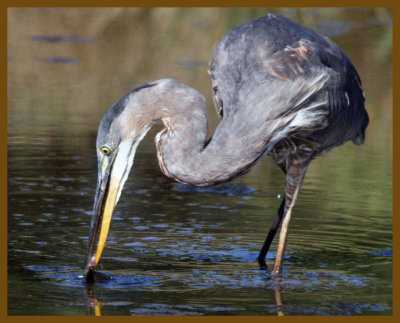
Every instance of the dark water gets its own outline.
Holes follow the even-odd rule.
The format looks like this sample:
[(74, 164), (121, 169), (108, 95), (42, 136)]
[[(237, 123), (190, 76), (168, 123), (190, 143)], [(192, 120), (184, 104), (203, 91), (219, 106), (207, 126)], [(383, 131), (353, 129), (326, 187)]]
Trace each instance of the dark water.
[[(98, 123), (109, 105), (138, 84), (154, 79), (170, 76), (189, 84), (207, 94), (212, 128), (216, 123), (210, 96), (210, 84), (206, 71), (212, 47), (229, 28), (265, 13), (267, 9), (13, 9), (9, 10), (8, 70), (8, 315), (370, 315), (390, 315), (392, 311), (392, 136), (391, 11), (383, 8), (368, 9), (273, 9), (328, 35), (342, 47), (355, 64), (362, 78), (371, 120), (365, 145), (358, 147), (349, 143), (315, 160), (310, 167), (293, 214), (282, 278), (278, 280), (271, 279), (268, 271), (258, 269), (256, 257), (282, 197), (285, 178), (269, 158), (264, 159), (248, 174), (228, 184), (208, 189), (196, 189), (173, 182), (163, 176), (157, 164), (153, 139), (160, 126), (153, 128), (138, 149), (134, 166), (115, 212), (100, 271), (112, 278), (87, 289), (80, 277), (84, 266), (97, 170), (94, 145)], [(272, 267), (276, 249), (276, 240), (267, 260)]]

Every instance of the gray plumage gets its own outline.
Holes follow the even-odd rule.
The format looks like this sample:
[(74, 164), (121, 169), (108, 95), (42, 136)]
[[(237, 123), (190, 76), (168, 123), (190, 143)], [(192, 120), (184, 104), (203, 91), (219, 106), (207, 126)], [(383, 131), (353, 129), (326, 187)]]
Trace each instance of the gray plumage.
[[(110, 108), (100, 124), (97, 141), (97, 148), (99, 160), (99, 177), (104, 158), (100, 149), (106, 145), (112, 151), (108, 157), (111, 165), (122, 142), (129, 142), (134, 149), (126, 155), (132, 159), (126, 163), (132, 166), (134, 153), (138, 143), (154, 122), (161, 119), (165, 127), (156, 137), (157, 155), (161, 169), (165, 175), (179, 182), (199, 186), (208, 186), (228, 181), (247, 172), (265, 155), (270, 155), (286, 175), (286, 193), (269, 234), (258, 259), (261, 266), (265, 266), (264, 258), (277, 229), (284, 218), (279, 246), (273, 274), (281, 273), (283, 255), (290, 214), (309, 163), (318, 154), (351, 140), (358, 145), (363, 143), (365, 130), (368, 124), (368, 116), (364, 106), (364, 97), (359, 76), (350, 61), (340, 48), (327, 38), (282, 16), (272, 14), (238, 26), (226, 34), (214, 50), (210, 63), (210, 73), (215, 107), (221, 121), (210, 141), (206, 142), (208, 127), (205, 97), (197, 91), (173, 79), (164, 79), (148, 83), (133, 90)], [(120, 191), (127, 176), (125, 171)]]

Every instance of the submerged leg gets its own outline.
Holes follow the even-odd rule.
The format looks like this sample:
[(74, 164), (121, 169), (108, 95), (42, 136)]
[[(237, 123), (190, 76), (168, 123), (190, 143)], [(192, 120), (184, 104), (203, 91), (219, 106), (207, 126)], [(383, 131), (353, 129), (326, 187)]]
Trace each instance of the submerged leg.
[(266, 267), (265, 258), (267, 253), (268, 253), (270, 246), (279, 227), (281, 223), (283, 218), (283, 214), (285, 203), (285, 197), (284, 197), (279, 208), (277, 213), (274, 218), (271, 226), (265, 241), (259, 254), (258, 259), (259, 264), (261, 269), (265, 269)]
[(283, 213), (283, 218), (282, 227), (280, 232), (279, 243), (275, 262), (274, 267), (272, 273), (273, 276), (280, 276), (282, 272), (282, 267), (284, 254), (285, 250), (289, 224), (293, 207), (294, 206), (302, 183), (309, 164), (310, 159), (303, 159), (299, 160), (294, 160), (291, 164), (287, 170), (286, 180), (285, 203)]
[[(268, 253), (270, 246), (279, 227), (281, 223), (283, 218), (283, 214), (285, 203), (285, 196), (284, 196), (277, 213), (274, 218), (271, 226), (265, 241), (260, 251), (259, 255), (257, 259), (259, 263), (261, 269), (265, 269), (267, 267), (265, 261), (266, 254)], [(282, 162), (277, 164), (286, 175), (286, 162)]]

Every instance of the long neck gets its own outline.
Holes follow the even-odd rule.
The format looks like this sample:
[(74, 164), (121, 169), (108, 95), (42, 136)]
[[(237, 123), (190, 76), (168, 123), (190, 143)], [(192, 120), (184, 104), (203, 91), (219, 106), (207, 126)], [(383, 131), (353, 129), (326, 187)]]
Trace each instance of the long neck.
[[(208, 125), (205, 100), (203, 96), (193, 89), (191, 93), (179, 98), (179, 92), (174, 95), (168, 95), (167, 106), (163, 98), (162, 119), (165, 127), (156, 137), (157, 155), (161, 169), (165, 175), (183, 183), (199, 186), (208, 186), (228, 181), (248, 171), (258, 160), (262, 155), (266, 146), (252, 138), (249, 131), (241, 131), (245, 123), (238, 118), (230, 120), (223, 119), (217, 128), (209, 144), (205, 147), (208, 130)], [(159, 109), (160, 103), (156, 103)]]

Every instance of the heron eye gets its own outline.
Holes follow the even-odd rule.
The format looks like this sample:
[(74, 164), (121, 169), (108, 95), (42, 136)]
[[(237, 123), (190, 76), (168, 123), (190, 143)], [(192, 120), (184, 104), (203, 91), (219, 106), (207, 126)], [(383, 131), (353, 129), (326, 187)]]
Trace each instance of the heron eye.
[(111, 150), (108, 146), (104, 146), (100, 148), (100, 151), (104, 154), (102, 155), (108, 156), (110, 155), (112, 151)]

